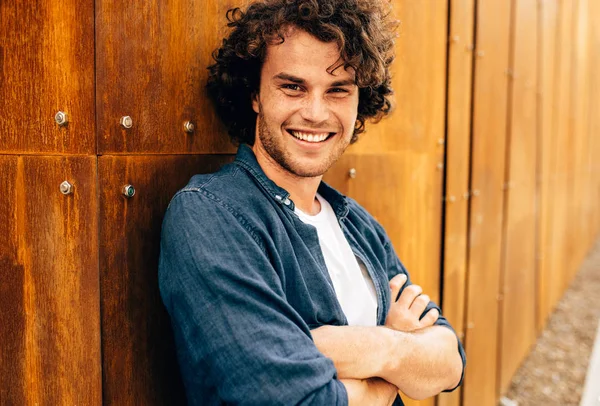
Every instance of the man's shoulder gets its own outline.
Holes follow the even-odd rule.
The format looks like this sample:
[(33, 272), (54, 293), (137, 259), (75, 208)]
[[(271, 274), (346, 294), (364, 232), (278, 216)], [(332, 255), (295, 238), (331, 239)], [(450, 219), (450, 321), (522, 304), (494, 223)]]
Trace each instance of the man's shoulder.
[(265, 195), (255, 180), (247, 173), (246, 169), (238, 165), (232, 163), (225, 166), (218, 171), (213, 173), (195, 175), (189, 180), (188, 184), (177, 192), (172, 198), (166, 215), (173, 217), (173, 212), (185, 212), (192, 215), (196, 218), (202, 218), (206, 221), (222, 221), (224, 217), (232, 215), (240, 222), (257, 226), (258, 220), (269, 205)]

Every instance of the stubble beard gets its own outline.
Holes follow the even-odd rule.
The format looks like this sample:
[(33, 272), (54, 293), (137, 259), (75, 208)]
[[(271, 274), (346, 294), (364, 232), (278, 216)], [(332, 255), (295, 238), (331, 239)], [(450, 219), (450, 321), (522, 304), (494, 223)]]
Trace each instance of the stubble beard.
[[(285, 151), (283, 146), (286, 140), (278, 140), (279, 134), (272, 134), (261, 111), (258, 115), (257, 119), (259, 120), (258, 126), (260, 141), (264, 149), (274, 162), (296, 177), (303, 178), (311, 178), (321, 176), (336, 162), (343, 153), (349, 144), (341, 145), (334, 149), (324, 161), (319, 162), (318, 167), (302, 167), (301, 163), (294, 160), (289, 151)], [(335, 134), (336, 137), (342, 136), (339, 134)]]

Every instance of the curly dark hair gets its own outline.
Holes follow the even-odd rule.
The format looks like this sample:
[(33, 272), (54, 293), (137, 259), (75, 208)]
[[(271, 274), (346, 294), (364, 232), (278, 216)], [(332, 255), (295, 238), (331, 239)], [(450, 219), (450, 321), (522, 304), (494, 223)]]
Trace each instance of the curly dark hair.
[(332, 71), (342, 66), (354, 68), (359, 94), (357, 121), (351, 142), (356, 142), (359, 134), (365, 131), (365, 120), (378, 121), (391, 111), (390, 96), (392, 92), (389, 67), (394, 58), (394, 41), (397, 22), (389, 18), (389, 2), (384, 0), (267, 0), (253, 3), (243, 12), (239, 7), (227, 11), (228, 26), (233, 29), (227, 38), (223, 39), (222, 46), (213, 52), (215, 63), (209, 66), (208, 93), (215, 105), (217, 114), (227, 127), (233, 143), (254, 144), (256, 115), (251, 106), (251, 98), (259, 90), (260, 72), (265, 58), (267, 45), (284, 43), (284, 29), (294, 26), (307, 32), (323, 42), (336, 42), (341, 53), (341, 62), (331, 67)]

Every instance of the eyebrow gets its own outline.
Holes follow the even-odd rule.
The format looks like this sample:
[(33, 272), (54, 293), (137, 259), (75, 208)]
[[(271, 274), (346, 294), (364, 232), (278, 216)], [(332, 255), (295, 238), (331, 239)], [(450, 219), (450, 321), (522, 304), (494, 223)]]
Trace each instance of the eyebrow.
[[(299, 77), (289, 74), (283, 72), (274, 76), (274, 79), (286, 80), (298, 84), (305, 84), (305, 80)], [(352, 85), (356, 85), (355, 81), (352, 79), (345, 79), (347, 80), (342, 80), (334, 82), (329, 86), (333, 87)]]

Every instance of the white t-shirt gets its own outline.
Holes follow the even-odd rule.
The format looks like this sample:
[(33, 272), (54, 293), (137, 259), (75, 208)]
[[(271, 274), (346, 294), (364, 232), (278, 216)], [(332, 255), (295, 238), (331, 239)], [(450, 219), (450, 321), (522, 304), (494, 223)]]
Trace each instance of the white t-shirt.
[(321, 210), (317, 215), (311, 216), (295, 207), (295, 212), (303, 223), (315, 226), (318, 236), (320, 245), (329, 274), (333, 283), (337, 298), (347, 318), (349, 325), (375, 326), (377, 322), (377, 300), (375, 288), (372, 280), (362, 262), (359, 263), (343, 233), (331, 205), (317, 193), (317, 198), (321, 205)]

